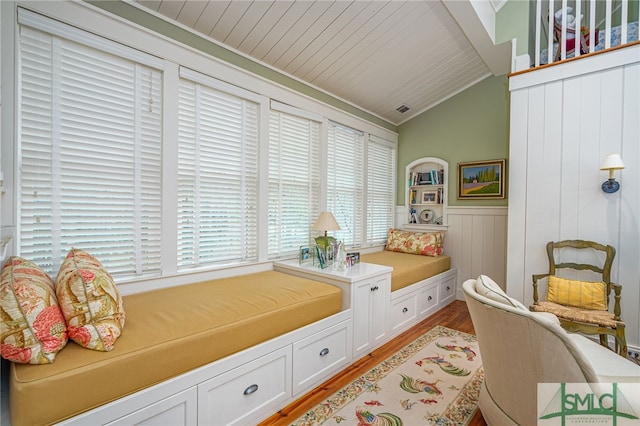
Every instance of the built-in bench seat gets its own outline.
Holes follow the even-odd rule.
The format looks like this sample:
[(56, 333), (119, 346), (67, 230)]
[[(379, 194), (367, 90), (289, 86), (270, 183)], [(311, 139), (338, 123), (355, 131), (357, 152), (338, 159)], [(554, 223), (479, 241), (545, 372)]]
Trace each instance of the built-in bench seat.
[(442, 255), (435, 257), (418, 255), (388, 251), (381, 251), (368, 254), (361, 255), (361, 262), (377, 264), (393, 267), (393, 271), (391, 277), (391, 289), (392, 293), (395, 291), (406, 287), (449, 270), (451, 265), (451, 260), (449, 256)]
[(359, 259), (363, 262), (392, 267), (388, 314), (387, 319), (391, 337), (397, 335), (448, 304), (455, 299), (456, 292), (457, 270), (451, 267), (451, 258), (443, 254), (444, 232), (416, 232), (405, 230), (392, 229), (389, 232), (385, 250), (361, 255)]
[(53, 364), (42, 365), (12, 364), (10, 375), (10, 408), (13, 426), (55, 423), (189, 371), (332, 315), (341, 311), (341, 290), (334, 286), (274, 271), (269, 271), (152, 291), (122, 297), (127, 320), (124, 330), (111, 352), (99, 352), (83, 348), (71, 342), (58, 354)]

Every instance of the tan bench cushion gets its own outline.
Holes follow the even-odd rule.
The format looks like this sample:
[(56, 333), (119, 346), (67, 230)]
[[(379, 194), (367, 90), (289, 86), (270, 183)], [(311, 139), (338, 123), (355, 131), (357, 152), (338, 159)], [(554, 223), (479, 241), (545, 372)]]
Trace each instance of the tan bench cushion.
[(442, 255), (437, 257), (426, 256), (395, 252), (387, 251), (382, 251), (369, 254), (361, 255), (361, 261), (363, 262), (389, 266), (393, 267), (391, 287), (391, 291), (395, 291), (441, 273), (450, 269), (450, 257)]
[(59, 352), (53, 364), (43, 365), (12, 364), (10, 381), (10, 410), (14, 426), (45, 424), (60, 421), (142, 389), (339, 312), (341, 305), (341, 292), (337, 287), (275, 271), (259, 273), (164, 289), (122, 297), (127, 315), (127, 323), (114, 349), (109, 352), (92, 351), (70, 342), (65, 349)]

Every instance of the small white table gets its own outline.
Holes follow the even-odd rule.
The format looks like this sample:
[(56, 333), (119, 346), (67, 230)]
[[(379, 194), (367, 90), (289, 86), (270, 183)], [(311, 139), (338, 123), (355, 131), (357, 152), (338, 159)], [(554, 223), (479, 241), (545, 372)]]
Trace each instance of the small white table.
[(322, 269), (311, 263), (300, 264), (298, 260), (274, 262), (274, 268), (278, 271), (335, 285), (342, 290), (342, 310), (351, 309), (353, 322), (353, 337), (354, 359), (362, 356), (384, 343), (388, 334), (387, 314), (390, 302), (390, 288), (392, 267), (361, 262), (341, 270), (333, 266)]

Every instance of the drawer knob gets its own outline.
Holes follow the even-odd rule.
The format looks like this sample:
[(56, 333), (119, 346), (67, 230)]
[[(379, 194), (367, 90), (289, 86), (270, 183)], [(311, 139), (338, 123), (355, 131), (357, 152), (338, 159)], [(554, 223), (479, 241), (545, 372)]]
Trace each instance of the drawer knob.
[(244, 394), (245, 395), (250, 395), (258, 390), (258, 386), (257, 384), (253, 384), (245, 389)]
[(327, 348), (325, 348), (321, 350), (319, 354), (322, 358), (323, 357), (329, 354), (330, 350)]
[(402, 311), (402, 313), (404, 313), (408, 312), (408, 308), (406, 307), (404, 307)]
[(434, 298), (432, 296), (428, 296), (428, 301), (430, 301)]
[(446, 289), (448, 291), (450, 291), (451, 287), (450, 289), (450, 286), (447, 286)]

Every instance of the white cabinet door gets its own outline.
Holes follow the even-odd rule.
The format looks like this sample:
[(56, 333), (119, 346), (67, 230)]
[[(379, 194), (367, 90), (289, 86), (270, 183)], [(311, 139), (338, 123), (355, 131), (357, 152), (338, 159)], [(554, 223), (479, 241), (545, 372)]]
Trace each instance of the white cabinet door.
[(367, 280), (358, 281), (353, 284), (355, 290), (353, 296), (353, 307), (354, 315), (353, 313), (354, 355), (355, 359), (367, 353), (368, 349), (372, 346), (371, 334), (372, 314), (370, 306), (371, 293), (373, 292), (373, 279), (365, 279)]
[(291, 388), (292, 348), (288, 345), (235, 369), (229, 371), (198, 385), (198, 424), (205, 425), (249, 424), (281, 406), (292, 394)]
[(107, 424), (109, 426), (139, 425), (150, 426), (154, 425), (179, 426), (195, 425), (197, 422), (197, 387), (192, 387), (141, 409)]
[(360, 357), (381, 344), (386, 340), (387, 332), (387, 307), (390, 297), (390, 273), (385, 273), (370, 278), (354, 282), (354, 341), (354, 359)]
[(370, 308), (371, 310), (371, 338), (374, 348), (379, 346), (386, 340), (387, 332), (387, 306), (390, 300), (390, 274), (382, 274), (373, 278), (373, 289), (370, 294), (371, 298)]

